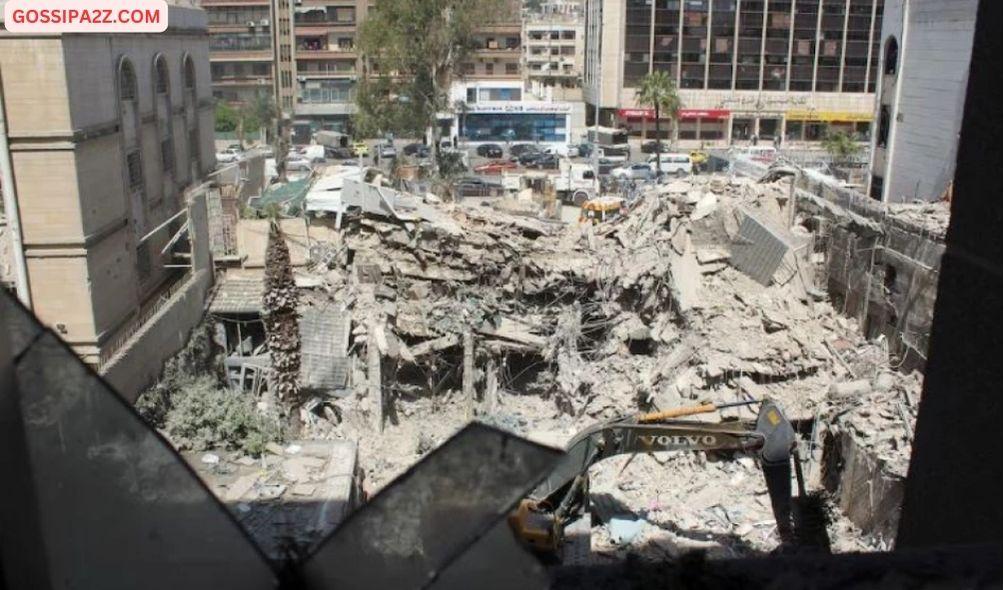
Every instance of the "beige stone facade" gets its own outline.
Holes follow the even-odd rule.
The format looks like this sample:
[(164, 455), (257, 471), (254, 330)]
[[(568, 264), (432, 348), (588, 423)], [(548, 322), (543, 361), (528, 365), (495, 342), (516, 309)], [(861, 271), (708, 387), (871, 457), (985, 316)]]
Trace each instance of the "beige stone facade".
[(99, 367), (109, 360), (129, 335), (139, 329), (151, 310), (187, 273), (166, 245), (186, 223), (186, 191), (200, 184), (215, 165), (213, 145), (213, 116), (205, 14), (199, 9), (170, 6), (169, 29), (163, 34), (12, 35), (0, 32), (0, 80), (7, 127), (10, 160), (18, 204), (27, 277), (34, 312), (66, 340), (86, 362)]

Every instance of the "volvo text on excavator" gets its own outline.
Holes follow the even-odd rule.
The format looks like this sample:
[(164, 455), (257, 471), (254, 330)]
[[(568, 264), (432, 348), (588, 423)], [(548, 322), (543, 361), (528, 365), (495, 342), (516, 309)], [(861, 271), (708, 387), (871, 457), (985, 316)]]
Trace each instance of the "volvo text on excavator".
[[(777, 404), (768, 400), (757, 402), (740, 402), (733, 404), (708, 404), (639, 415), (623, 416), (594, 425), (578, 433), (567, 445), (566, 455), (509, 518), (511, 526), (532, 549), (547, 553), (557, 552), (563, 543), (565, 527), (588, 510), (588, 470), (593, 464), (615, 455), (672, 451), (743, 451), (756, 454), (765, 476), (768, 493), (782, 543), (793, 543), (791, 473), (797, 438), (794, 429)], [(746, 405), (758, 402), (760, 406), (756, 421), (724, 421), (716, 423), (677, 419), (683, 416), (712, 412), (732, 405)], [(800, 495), (804, 497), (804, 486), (798, 460), (795, 456), (794, 466)]]

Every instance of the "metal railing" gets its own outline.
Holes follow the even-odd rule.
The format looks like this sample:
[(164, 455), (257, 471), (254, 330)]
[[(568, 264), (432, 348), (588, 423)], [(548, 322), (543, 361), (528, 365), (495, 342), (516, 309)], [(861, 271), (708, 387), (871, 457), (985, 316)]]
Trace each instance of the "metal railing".
[(117, 330), (114, 336), (105, 344), (100, 347), (97, 367), (99, 371), (105, 367), (127, 343), (131, 339), (147, 325), (148, 321), (166, 306), (176, 294), (182, 291), (191, 281), (194, 275), (191, 271), (186, 271), (164, 289), (159, 292), (147, 302), (140, 310), (138, 314)]

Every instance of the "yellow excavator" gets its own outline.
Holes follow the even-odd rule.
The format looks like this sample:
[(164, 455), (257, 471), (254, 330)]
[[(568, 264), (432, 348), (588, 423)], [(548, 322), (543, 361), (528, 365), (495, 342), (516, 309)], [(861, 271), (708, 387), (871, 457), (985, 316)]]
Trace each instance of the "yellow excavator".
[[(615, 455), (672, 451), (743, 451), (756, 454), (765, 476), (768, 491), (782, 544), (793, 542), (791, 479), (793, 456), (800, 496), (805, 496), (800, 464), (795, 455), (797, 438), (794, 429), (777, 404), (768, 400), (716, 404), (704, 404), (658, 412), (620, 417), (594, 425), (578, 433), (567, 445), (566, 455), (551, 474), (545, 478), (509, 517), (510, 526), (529, 547), (538, 552), (554, 554), (562, 547), (566, 525), (580, 518), (588, 509), (588, 470), (593, 464)], [(714, 423), (678, 419), (682, 417), (718, 411), (724, 408), (757, 403), (761, 406), (755, 421), (732, 420)]]

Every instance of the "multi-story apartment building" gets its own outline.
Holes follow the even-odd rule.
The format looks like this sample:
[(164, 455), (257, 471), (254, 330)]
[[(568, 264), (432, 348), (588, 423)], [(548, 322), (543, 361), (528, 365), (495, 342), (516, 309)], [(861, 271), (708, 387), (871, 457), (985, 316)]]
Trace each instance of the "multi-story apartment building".
[(584, 28), (581, 4), (562, 3), (558, 4), (547, 3), (542, 5), (539, 10), (524, 12), (522, 43), (523, 47), (523, 68), (528, 90), (534, 94), (543, 98), (558, 100), (581, 100), (581, 83), (584, 49)]
[(273, 75), (275, 56), (273, 50), (274, 42), (274, 21), (271, 0), (202, 0), (201, 4), (207, 15), (210, 37), (210, 54), (213, 94), (215, 98), (229, 102), (244, 102), (252, 100), (257, 93), (265, 92), (273, 96), (278, 96)]
[(870, 131), (877, 77), (884, 0), (586, 0), (586, 45), (584, 91), (590, 117), (598, 102), (602, 124), (625, 127), (635, 134), (652, 131), (653, 111), (638, 104), (636, 94), (640, 80), (651, 71), (665, 71), (676, 81), (683, 108), (679, 114), (678, 138), (684, 144), (722, 145), (757, 138), (795, 143), (819, 141), (830, 127), (845, 130), (866, 141)]
[(977, 0), (958, 0), (948, 3), (936, 0), (887, 0), (881, 38), (882, 48), (877, 90), (876, 125), (869, 193), (873, 198), (889, 202), (920, 200), (937, 200), (945, 194), (954, 178), (958, 138), (960, 132), (972, 52), (977, 8)]
[[(357, 31), (372, 3), (361, 0), (286, 0), (199, 0), (209, 16), (214, 97), (233, 103), (248, 101), (260, 92), (269, 92), (283, 108), (283, 114), (292, 118), (295, 141), (308, 142), (311, 133), (320, 129), (346, 130), (355, 109), (355, 85), (363, 70), (362, 56), (357, 49)], [(464, 84), (500, 83), (504, 86), (522, 82), (522, 26), (518, 3), (508, 2), (503, 17), (481, 27), (476, 36), (476, 49), (460, 71)], [(291, 26), (283, 28), (283, 19), (291, 15)]]
[(358, 26), (366, 14), (368, 3), (362, 0), (303, 0), (294, 7), (294, 21), (296, 81), (296, 97), (295, 118), (298, 140), (309, 139), (309, 133), (321, 129), (345, 131), (351, 116), (355, 112), (354, 89), (362, 64), (355, 44)]
[[(177, 267), (174, 245), (192, 240), (186, 234), (187, 191), (202, 184), (215, 165), (208, 35), (204, 11), (170, 5), (168, 29), (160, 34), (9, 34), (0, 29), (0, 107), (6, 131), (0, 139), (0, 167), (8, 222), (18, 227), (19, 240), (13, 245), (21, 270), (17, 279), (21, 298), (87, 362), (104, 371), (131, 335), (148, 331), (150, 318), (163, 299), (207, 289), (212, 280), (211, 268), (197, 277)], [(151, 367), (147, 357), (173, 353), (164, 346), (154, 345), (133, 360), (137, 370)], [(160, 326), (176, 336), (191, 328), (179, 321)], [(193, 295), (195, 319), (202, 313), (198, 298)]]

